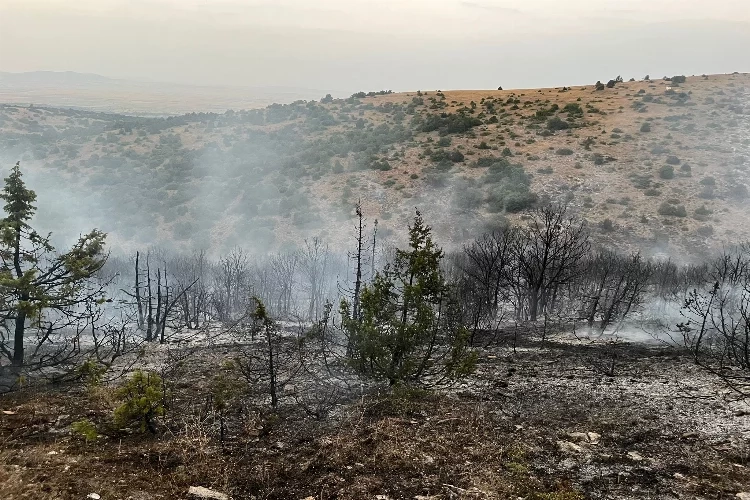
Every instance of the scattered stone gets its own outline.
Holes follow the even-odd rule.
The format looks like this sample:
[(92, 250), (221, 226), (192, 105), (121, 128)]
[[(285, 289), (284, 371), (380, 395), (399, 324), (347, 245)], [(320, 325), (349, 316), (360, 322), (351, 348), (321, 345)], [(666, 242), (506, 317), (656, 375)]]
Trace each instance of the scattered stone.
[(53, 450), (46, 453), (49, 455), (57, 455), (58, 453), (57, 451)]
[(198, 486), (191, 486), (188, 491), (188, 495), (192, 495), (193, 497), (200, 498), (215, 500), (229, 500), (229, 497), (225, 494), (204, 487)]
[(101, 496), (99, 494), (95, 493), (89, 493), (86, 498), (92, 500), (100, 500), (101, 498)]
[(558, 448), (561, 452), (570, 454), (571, 453), (580, 453), (584, 450), (578, 445), (569, 441), (558, 441), (557, 444)]
[(682, 433), (682, 438), (685, 439), (697, 438), (699, 435), (698, 433), (693, 431), (694, 432), (687, 432), (683, 434)]
[(599, 444), (601, 438), (600, 434), (593, 432), (574, 432), (567, 435), (573, 441), (578, 443), (589, 444), (594, 445)]
[(572, 469), (578, 465), (577, 461), (574, 459), (570, 457), (568, 457), (561, 462), (561, 466), (565, 469)]
[(576, 442), (587, 442), (588, 440), (587, 434), (582, 432), (575, 432), (567, 434), (569, 435), (567, 436), (572, 440)]
[(599, 443), (601, 439), (601, 435), (595, 432), (587, 432), (587, 435), (589, 443), (593, 445), (599, 444)]
[(629, 451), (627, 454), (628, 458), (629, 458), (634, 461), (642, 461), (645, 459), (642, 455), (635, 451)]

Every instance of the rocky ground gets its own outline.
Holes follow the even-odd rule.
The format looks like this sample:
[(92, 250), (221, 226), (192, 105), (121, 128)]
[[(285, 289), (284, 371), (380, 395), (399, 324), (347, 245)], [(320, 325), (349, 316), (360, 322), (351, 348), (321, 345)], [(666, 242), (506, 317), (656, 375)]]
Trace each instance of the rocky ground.
[[(514, 349), (511, 337), (494, 336), (483, 339), (477, 373), (454, 389), (440, 392), (365, 390), (339, 401), (326, 416), (310, 416), (290, 402), (277, 413), (249, 411), (250, 405), (238, 405), (227, 418), (227, 439), (220, 444), (215, 419), (206, 411), (205, 383), (217, 361), (232, 353), (229, 346), (204, 347), (184, 358), (173, 402), (156, 436), (117, 432), (109, 424), (114, 404), (110, 383), (99, 386), (32, 387), (0, 397), (0, 487), (4, 498), (99, 498), (107, 499), (186, 498), (216, 494), (215, 498), (335, 499), (575, 499), (734, 498), (750, 489), (750, 407), (723, 387), (720, 381), (700, 371), (685, 354), (660, 345), (618, 343), (559, 337), (543, 341), (520, 338)], [(86, 417), (96, 424), (100, 437), (88, 443), (70, 431), (70, 423)]]

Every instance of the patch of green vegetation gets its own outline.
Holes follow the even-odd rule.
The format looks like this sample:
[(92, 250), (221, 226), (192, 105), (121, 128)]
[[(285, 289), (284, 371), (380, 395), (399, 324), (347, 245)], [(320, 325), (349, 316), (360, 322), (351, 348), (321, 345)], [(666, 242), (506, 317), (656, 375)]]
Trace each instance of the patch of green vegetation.
[(88, 443), (96, 440), (98, 436), (98, 432), (94, 423), (87, 419), (83, 419), (76, 421), (71, 424), (71, 432), (75, 435), (80, 437), (84, 439), (86, 443)]

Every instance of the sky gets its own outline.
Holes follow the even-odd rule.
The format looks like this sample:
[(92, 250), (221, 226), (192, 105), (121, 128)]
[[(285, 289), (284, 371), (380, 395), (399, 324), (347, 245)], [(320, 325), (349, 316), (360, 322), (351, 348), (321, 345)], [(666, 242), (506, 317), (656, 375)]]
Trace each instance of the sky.
[(269, 0), (0, 0), (0, 71), (72, 71), (101, 74), (107, 77), (205, 85), (300, 87), (341, 91), (479, 88), (520, 88), (582, 84), (616, 77), (634, 77), (750, 71), (750, 60), (744, 47), (750, 46), (750, 0)]

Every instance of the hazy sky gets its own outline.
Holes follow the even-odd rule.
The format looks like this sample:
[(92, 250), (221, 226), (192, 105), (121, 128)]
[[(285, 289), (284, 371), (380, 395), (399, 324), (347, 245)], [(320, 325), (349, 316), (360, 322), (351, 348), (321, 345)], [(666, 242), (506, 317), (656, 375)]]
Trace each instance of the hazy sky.
[(0, 0), (0, 71), (65, 70), (98, 73), (105, 76), (210, 85), (289, 86), (348, 91), (388, 88), (396, 90), (550, 86), (581, 83), (616, 77), (725, 72), (750, 70), (750, 0), (222, 0)]

